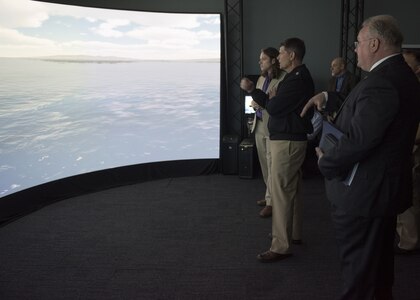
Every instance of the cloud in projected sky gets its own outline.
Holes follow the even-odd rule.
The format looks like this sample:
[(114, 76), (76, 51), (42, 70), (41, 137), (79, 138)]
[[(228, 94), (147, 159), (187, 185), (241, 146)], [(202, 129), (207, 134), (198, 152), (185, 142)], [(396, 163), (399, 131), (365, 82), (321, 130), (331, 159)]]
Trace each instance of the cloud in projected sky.
[(0, 57), (25, 57), (59, 55), (80, 55), (111, 56), (141, 59), (207, 59), (220, 57), (220, 44), (216, 42), (220, 40), (220, 15), (200, 14), (158, 13), (116, 10), (82, 7), (39, 2), (27, 0), (0, 0)]

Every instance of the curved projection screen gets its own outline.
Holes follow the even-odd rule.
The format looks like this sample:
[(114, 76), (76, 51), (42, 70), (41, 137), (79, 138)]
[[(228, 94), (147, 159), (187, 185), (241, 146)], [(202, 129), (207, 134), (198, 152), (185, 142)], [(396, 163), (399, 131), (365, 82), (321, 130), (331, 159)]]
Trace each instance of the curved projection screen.
[(0, 178), (0, 197), (37, 185), (75, 175), (114, 167), (169, 160), (219, 158), (220, 120), (220, 85), (221, 27), (219, 14), (200, 14), (158, 13), (82, 7), (25, 0), (0, 0)]

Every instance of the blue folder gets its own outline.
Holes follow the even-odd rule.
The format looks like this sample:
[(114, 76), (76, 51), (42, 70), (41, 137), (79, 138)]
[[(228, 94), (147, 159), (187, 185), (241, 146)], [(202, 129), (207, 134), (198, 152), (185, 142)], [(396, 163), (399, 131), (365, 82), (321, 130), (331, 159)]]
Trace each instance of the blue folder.
[[(323, 123), (322, 133), (319, 145), (319, 147), (324, 153), (328, 151), (332, 148), (337, 146), (339, 141), (344, 134), (330, 122), (324, 120)], [(346, 186), (350, 186), (353, 181), (355, 175), (359, 165), (359, 163), (356, 163), (351, 170), (346, 178), (343, 182)]]

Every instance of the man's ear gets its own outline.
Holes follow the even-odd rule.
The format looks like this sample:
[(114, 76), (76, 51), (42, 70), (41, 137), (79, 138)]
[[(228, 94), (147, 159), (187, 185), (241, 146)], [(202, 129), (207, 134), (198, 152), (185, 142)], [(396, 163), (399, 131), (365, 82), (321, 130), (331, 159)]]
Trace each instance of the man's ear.
[(291, 51), (289, 54), (290, 59), (293, 60), (295, 59), (295, 55), (296, 56), (294, 51)]
[(376, 38), (374, 38), (369, 41), (369, 47), (371, 51), (372, 53), (373, 51), (373, 53), (378, 51), (380, 43), (380, 40)]

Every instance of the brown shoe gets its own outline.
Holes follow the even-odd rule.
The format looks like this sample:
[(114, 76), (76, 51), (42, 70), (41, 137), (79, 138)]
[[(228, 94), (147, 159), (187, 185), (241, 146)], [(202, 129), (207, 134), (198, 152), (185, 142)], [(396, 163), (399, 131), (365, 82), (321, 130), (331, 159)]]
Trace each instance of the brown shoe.
[(269, 250), (270, 251), (267, 251), (257, 255), (257, 259), (261, 262), (267, 263), (272, 262), (278, 261), (289, 257), (293, 255), (291, 253), (281, 254), (273, 252)]
[(259, 212), (260, 217), (265, 218), (271, 217), (272, 213), (272, 206), (265, 206), (260, 212), (260, 214)]
[(264, 199), (259, 200), (257, 201), (257, 205), (262, 206), (266, 206), (266, 200)]

